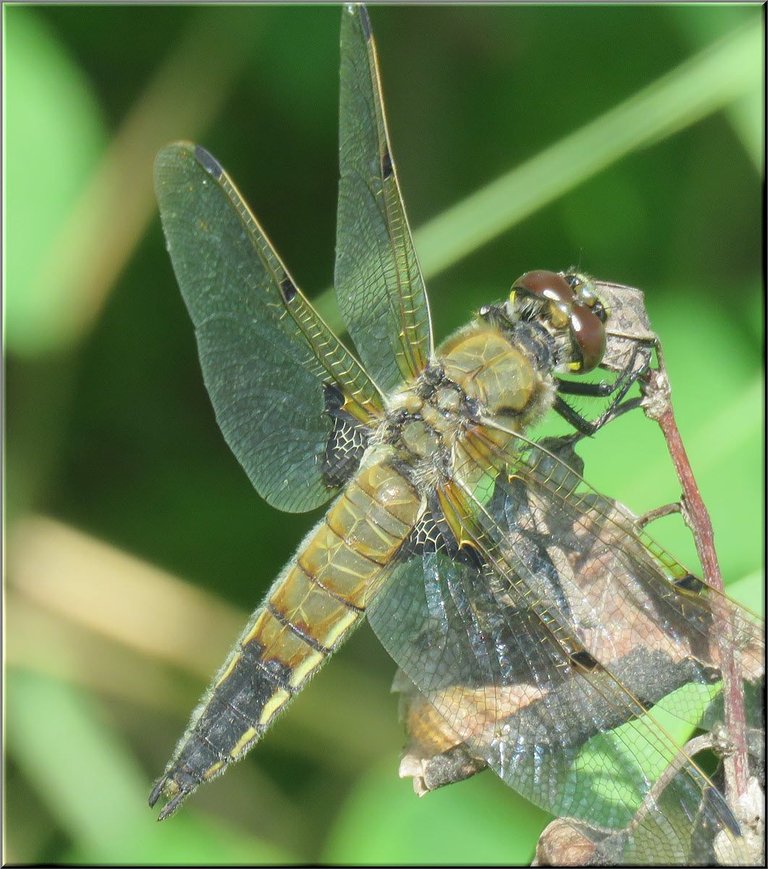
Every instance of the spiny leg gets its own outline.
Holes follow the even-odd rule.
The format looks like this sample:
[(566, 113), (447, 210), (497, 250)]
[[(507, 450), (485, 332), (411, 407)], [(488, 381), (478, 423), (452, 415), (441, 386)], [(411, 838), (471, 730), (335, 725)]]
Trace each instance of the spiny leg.
[[(646, 374), (651, 364), (653, 346), (642, 343), (637, 343), (627, 364), (613, 383), (604, 382), (594, 383), (575, 381), (557, 380), (557, 389), (558, 394), (552, 408), (569, 423), (582, 436), (592, 436), (608, 422), (641, 405), (642, 398), (625, 399), (628, 392), (634, 384)], [(602, 398), (613, 396), (607, 409), (595, 420), (589, 420), (577, 411), (563, 399), (560, 395), (573, 395), (592, 398)], [(642, 359), (637, 366), (638, 356)]]

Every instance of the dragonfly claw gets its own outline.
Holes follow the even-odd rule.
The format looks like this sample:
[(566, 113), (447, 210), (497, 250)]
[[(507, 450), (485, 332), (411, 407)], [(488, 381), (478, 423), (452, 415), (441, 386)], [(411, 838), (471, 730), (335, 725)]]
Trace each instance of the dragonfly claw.
[(189, 791), (181, 791), (167, 803), (160, 812), (158, 816), (158, 821), (162, 821), (171, 816), (179, 807), (188, 795)]
[(150, 808), (154, 807), (162, 792), (165, 780), (164, 776), (155, 783), (148, 799), (148, 803)]
[(168, 800), (161, 810), (158, 816), (159, 821), (164, 820), (174, 813), (191, 792), (190, 788), (186, 790), (179, 789), (177, 784), (166, 775), (156, 782), (149, 796), (148, 803), (151, 808), (154, 807), (160, 797), (165, 796)]

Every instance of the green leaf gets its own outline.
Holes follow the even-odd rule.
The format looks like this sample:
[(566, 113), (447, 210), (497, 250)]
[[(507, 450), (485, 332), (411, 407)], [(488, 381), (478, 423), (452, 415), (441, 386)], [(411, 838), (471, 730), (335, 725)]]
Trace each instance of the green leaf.
[[(642, 793), (638, 791), (637, 782), (644, 779), (652, 783), (660, 777), (676, 754), (676, 746), (682, 746), (693, 736), (696, 726), (675, 713), (675, 708), (696, 709), (700, 720), (709, 705), (720, 694), (721, 684), (707, 685), (689, 683), (672, 692), (657, 703), (652, 712), (589, 740), (576, 759), (570, 771), (573, 787), (583, 788), (586, 781), (590, 785), (592, 797), (589, 823), (614, 827), (625, 826), (632, 817), (626, 812), (617, 816), (617, 799), (633, 813), (641, 806)], [(661, 744), (657, 734), (657, 724), (670, 739), (667, 743)]]
[(508, 788), (491, 773), (482, 773), (466, 781), (427, 794), (421, 799), (414, 794), (410, 781), (395, 779), (396, 759), (392, 757), (373, 769), (361, 779), (338, 814), (321, 858), (323, 862), (342, 864), (384, 863), (409, 865), (430, 864), (525, 864), (531, 861), (539, 833), (550, 817)]

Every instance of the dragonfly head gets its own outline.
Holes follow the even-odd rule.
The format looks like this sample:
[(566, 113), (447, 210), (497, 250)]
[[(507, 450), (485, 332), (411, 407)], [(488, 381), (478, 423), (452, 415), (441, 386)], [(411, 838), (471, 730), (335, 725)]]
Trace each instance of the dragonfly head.
[(601, 361), (606, 350), (605, 324), (608, 312), (595, 293), (593, 282), (587, 276), (577, 273), (557, 273), (545, 270), (528, 271), (515, 281), (511, 290), (508, 304), (515, 320), (537, 320), (555, 335), (566, 334), (570, 339), (571, 351), (567, 369), (575, 373), (583, 373), (593, 370)]

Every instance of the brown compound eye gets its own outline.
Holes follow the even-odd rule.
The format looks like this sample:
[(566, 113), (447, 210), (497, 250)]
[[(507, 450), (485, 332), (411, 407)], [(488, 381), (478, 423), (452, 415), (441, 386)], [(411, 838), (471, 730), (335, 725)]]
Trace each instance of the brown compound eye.
[(577, 373), (584, 373), (593, 370), (601, 361), (606, 349), (606, 339), (604, 325), (608, 318), (608, 312), (598, 296), (592, 279), (581, 273), (571, 273), (563, 276), (574, 293), (571, 318), (571, 331), (573, 339), (581, 358), (570, 364), (570, 369)]
[(513, 302), (516, 295), (533, 297), (548, 301), (548, 310), (552, 324), (557, 328), (562, 328), (568, 325), (571, 309), (574, 299), (574, 292), (562, 275), (548, 270), (534, 270), (526, 273), (516, 280), (512, 288), (510, 297)]
[(606, 339), (603, 321), (593, 308), (577, 303), (572, 306), (570, 319), (571, 333), (579, 351), (580, 359), (571, 363), (569, 367), (573, 371), (579, 373), (586, 373), (597, 367), (602, 360), (606, 347)]
[(548, 303), (546, 310), (552, 326), (559, 329), (569, 328), (577, 357), (569, 365), (570, 370), (576, 373), (586, 373), (599, 365), (605, 352), (606, 342), (604, 325), (607, 315), (605, 308), (593, 291), (591, 281), (584, 276), (575, 274), (566, 275), (545, 270), (538, 270), (524, 273), (513, 285), (509, 298), (514, 304), (517, 296), (537, 299)]

